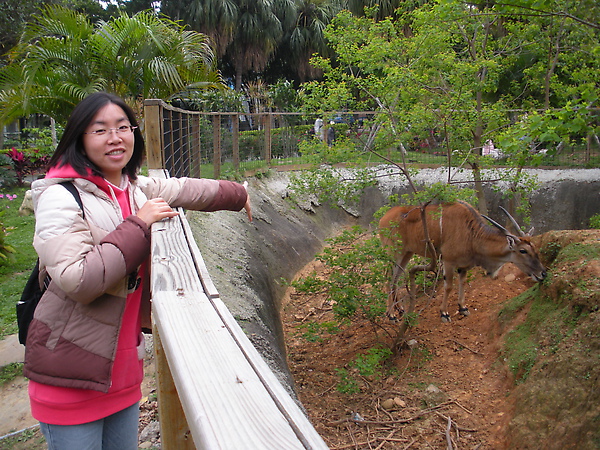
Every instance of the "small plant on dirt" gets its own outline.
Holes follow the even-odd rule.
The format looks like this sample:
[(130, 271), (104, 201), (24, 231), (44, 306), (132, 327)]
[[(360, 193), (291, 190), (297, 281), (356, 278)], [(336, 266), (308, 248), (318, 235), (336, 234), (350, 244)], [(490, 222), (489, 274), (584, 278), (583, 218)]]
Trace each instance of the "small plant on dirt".
[(352, 361), (348, 365), (348, 369), (339, 367), (336, 371), (340, 380), (336, 386), (337, 390), (342, 393), (349, 394), (355, 394), (361, 391), (358, 377), (362, 377), (370, 379), (379, 379), (383, 376), (385, 363), (392, 355), (392, 351), (387, 348), (374, 347), (370, 349), (363, 355), (359, 355)]
[(365, 353), (367, 354), (357, 356), (351, 364), (358, 372), (361, 376), (370, 377), (381, 378), (381, 371), (383, 363), (390, 357), (393, 356), (391, 350), (387, 348), (371, 348)]
[(355, 227), (330, 240), (330, 245), (316, 258), (324, 263), (332, 270), (328, 279), (324, 280), (312, 275), (293, 281), (292, 286), (300, 292), (312, 294), (325, 293), (327, 300), (332, 306), (335, 317), (339, 320), (358, 320), (358, 318), (365, 318), (372, 322), (376, 322), (384, 316), (385, 306), (385, 300), (384, 287), (387, 280), (385, 273), (387, 258), (377, 236), (368, 236), (360, 227)]
[(589, 219), (590, 227), (590, 228), (595, 229), (600, 229), (600, 214), (595, 214)]
[(0, 386), (10, 382), (22, 374), (23, 368), (23, 363), (11, 363), (0, 368)]
[(384, 286), (387, 281), (385, 273), (387, 258), (378, 238), (374, 236), (365, 235), (362, 229), (355, 227), (350, 230), (346, 230), (339, 236), (331, 240), (332, 245), (326, 248), (317, 258), (333, 270), (324, 287), (329, 300), (333, 306), (334, 313), (337, 318), (353, 320), (359, 316), (367, 319), (372, 322), (376, 322), (384, 316), (385, 304)]
[(349, 370), (342, 368), (336, 368), (335, 370), (340, 380), (337, 384), (336, 388), (340, 393), (347, 394), (356, 394), (360, 392), (359, 384), (356, 379), (350, 376)]
[(330, 322), (306, 322), (296, 327), (302, 331), (302, 337), (306, 340), (310, 342), (322, 342), (324, 339), (322, 335), (326, 333), (330, 334), (334, 334), (338, 332), (339, 328), (337, 324)]

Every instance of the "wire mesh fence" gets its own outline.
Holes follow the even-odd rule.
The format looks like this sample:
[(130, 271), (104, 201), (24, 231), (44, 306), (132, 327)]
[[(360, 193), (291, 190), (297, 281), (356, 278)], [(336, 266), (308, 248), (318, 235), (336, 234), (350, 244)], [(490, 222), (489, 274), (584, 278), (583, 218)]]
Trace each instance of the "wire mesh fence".
[[(447, 151), (443, 146), (443, 139), (433, 131), (425, 136), (416, 137), (399, 148), (391, 145), (380, 158), (368, 151), (376, 134), (381, 139), (382, 130), (378, 128), (375, 119), (377, 113), (373, 111), (314, 114), (279, 112), (254, 113), (250, 114), (223, 112), (212, 113), (187, 111), (169, 105), (159, 100), (145, 100), (145, 124), (150, 168), (167, 168), (173, 176), (187, 176), (211, 178), (221, 178), (269, 167), (325, 163), (344, 163), (350, 151), (356, 163), (356, 151), (364, 150), (362, 162), (404, 161), (410, 164), (443, 165), (448, 163)], [(576, 147), (564, 145), (558, 149), (554, 149), (544, 158), (547, 149), (537, 148), (535, 152), (541, 152), (542, 164), (548, 166), (593, 167), (600, 166), (600, 141), (593, 135), (587, 139), (587, 145)], [(502, 164), (502, 152), (488, 143), (481, 149)]]

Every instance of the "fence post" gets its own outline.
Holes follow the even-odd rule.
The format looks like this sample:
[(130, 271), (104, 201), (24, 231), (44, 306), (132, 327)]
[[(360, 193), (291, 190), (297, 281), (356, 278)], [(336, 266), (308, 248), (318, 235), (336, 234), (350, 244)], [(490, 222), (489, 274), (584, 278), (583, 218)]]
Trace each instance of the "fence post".
[(220, 129), (221, 117), (219, 113), (215, 113), (213, 116), (213, 159), (214, 179), (220, 179), (221, 159), (221, 131)]
[(163, 144), (162, 139), (163, 135), (161, 115), (162, 108), (161, 104), (161, 100), (155, 99), (147, 99), (144, 103), (145, 131), (145, 138), (148, 169), (159, 169), (164, 167), (163, 148)]
[(191, 165), (190, 172), (192, 177), (199, 178), (201, 175), (201, 152), (200, 129), (200, 117), (196, 115), (192, 117), (191, 122), (192, 123), (191, 128), (190, 157), (190, 161)]
[(263, 116), (265, 122), (264, 127), (265, 145), (264, 152), (264, 156), (267, 166), (270, 166), (271, 162), (271, 150), (272, 142), (271, 129), (272, 125), (271, 120), (271, 113), (268, 113)]
[(158, 410), (161, 426), (161, 445), (163, 450), (193, 450), (195, 447), (181, 402), (179, 398), (173, 378), (167, 360), (158, 329), (153, 322), (154, 353), (155, 355), (155, 368), (157, 375)]
[(232, 115), (232, 119), (233, 123), (232, 130), (233, 162), (234, 170), (239, 170), (239, 165), (240, 161), (239, 154), (239, 115), (240, 114), (236, 113)]

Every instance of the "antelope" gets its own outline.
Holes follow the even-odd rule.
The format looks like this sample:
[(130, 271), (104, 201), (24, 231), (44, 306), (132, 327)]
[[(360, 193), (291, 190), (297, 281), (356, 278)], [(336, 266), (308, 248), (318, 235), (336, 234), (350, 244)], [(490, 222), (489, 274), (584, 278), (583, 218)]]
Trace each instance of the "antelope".
[[(505, 263), (512, 262), (522, 271), (536, 281), (542, 281), (546, 276), (546, 271), (540, 260), (539, 255), (531, 240), (532, 229), (527, 235), (520, 228), (515, 220), (504, 208), (500, 207), (512, 223), (518, 235), (512, 234), (505, 228), (488, 217), (482, 215), (466, 202), (458, 202), (425, 206), (425, 213), (428, 239), (427, 241), (422, 219), (422, 208), (418, 206), (393, 206), (381, 219), (379, 223), (380, 239), (393, 260), (393, 267), (387, 303), (387, 316), (392, 320), (396, 320), (396, 311), (404, 313), (404, 305), (397, 288), (398, 280), (414, 253), (431, 259), (430, 265), (414, 266), (409, 272), (411, 288), (414, 284), (414, 276), (417, 271), (434, 271), (437, 266), (438, 255), (441, 259), (444, 277), (444, 291), (440, 312), (443, 323), (452, 321), (448, 312), (448, 297), (453, 288), (454, 270), (458, 272), (458, 295), (459, 313), (464, 316), (470, 315), (465, 303), (464, 283), (468, 270), (476, 266), (482, 267), (493, 279)], [(491, 223), (492, 227), (486, 223), (484, 218)]]

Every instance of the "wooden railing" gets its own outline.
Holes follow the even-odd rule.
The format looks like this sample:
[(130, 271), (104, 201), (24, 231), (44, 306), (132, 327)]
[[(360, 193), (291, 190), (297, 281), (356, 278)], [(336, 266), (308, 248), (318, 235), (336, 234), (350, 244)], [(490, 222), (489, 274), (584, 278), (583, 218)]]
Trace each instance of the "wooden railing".
[[(273, 449), (327, 449), (326, 445), (307, 418), (298, 404), (286, 390), (251, 343), (224, 304), (211, 280), (184, 214), (173, 219), (152, 225), (152, 263), (151, 278), (157, 385), (162, 448), (166, 450), (195, 448), (204, 449), (242, 449), (246, 450)], [(168, 176), (164, 170), (150, 170), (150, 176)]]

